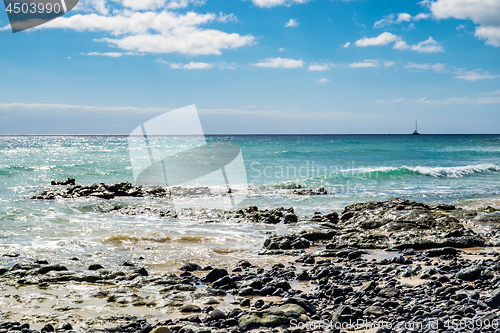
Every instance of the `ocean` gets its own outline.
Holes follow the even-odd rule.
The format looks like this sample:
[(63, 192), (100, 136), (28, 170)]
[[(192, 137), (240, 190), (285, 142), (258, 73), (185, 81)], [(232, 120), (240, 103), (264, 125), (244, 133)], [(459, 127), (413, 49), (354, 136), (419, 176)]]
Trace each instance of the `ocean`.
[[(0, 265), (5, 255), (16, 256), (21, 260), (33, 258), (51, 260), (77, 258), (85, 263), (104, 263), (117, 266), (128, 260), (140, 260), (150, 268), (178, 267), (182, 262), (213, 263), (252, 258), (258, 260), (263, 241), (271, 233), (285, 233), (314, 225), (308, 221), (315, 212), (339, 212), (348, 204), (399, 197), (427, 203), (439, 202), (472, 209), (488, 206), (500, 207), (500, 135), (236, 135), (232, 136), (207, 136), (207, 142), (231, 142), (241, 146), (250, 191), (240, 207), (257, 206), (261, 209), (280, 207), (293, 207), (302, 221), (296, 225), (268, 225), (227, 220), (209, 220), (192, 215), (173, 219), (150, 214), (130, 216), (112, 212), (110, 206), (165, 207), (165, 199), (137, 198), (116, 198), (109, 200), (94, 198), (64, 199), (52, 201), (33, 200), (28, 197), (51, 187), (50, 181), (74, 178), (78, 184), (111, 183), (122, 181), (134, 182), (126, 136), (0, 136)], [(292, 192), (300, 185), (302, 189), (326, 189), (327, 195), (298, 195)]]

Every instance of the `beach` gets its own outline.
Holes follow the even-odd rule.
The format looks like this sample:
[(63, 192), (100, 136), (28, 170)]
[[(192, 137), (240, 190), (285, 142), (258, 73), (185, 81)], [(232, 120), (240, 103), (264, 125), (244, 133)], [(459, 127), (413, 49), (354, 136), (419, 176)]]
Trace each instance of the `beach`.
[[(238, 332), (247, 330), (301, 332), (324, 331), (386, 332), (459, 331), (495, 331), (499, 302), (498, 258), (500, 198), (498, 192), (500, 163), (499, 136), (456, 136), (215, 136), (207, 138), (215, 142), (228, 140), (239, 145), (244, 156), (249, 193), (239, 207), (175, 207), (171, 197), (180, 189), (134, 185), (125, 136), (17, 136), (0, 138), (2, 189), (0, 197), (0, 332), (33, 329), (39, 331), (64, 331), (149, 332), (164, 325), (174, 332)], [(196, 187), (187, 191), (187, 200), (204, 191)], [(51, 181), (76, 180), (62, 185), (51, 185)], [(214, 194), (214, 202), (228, 194), (221, 192)]]

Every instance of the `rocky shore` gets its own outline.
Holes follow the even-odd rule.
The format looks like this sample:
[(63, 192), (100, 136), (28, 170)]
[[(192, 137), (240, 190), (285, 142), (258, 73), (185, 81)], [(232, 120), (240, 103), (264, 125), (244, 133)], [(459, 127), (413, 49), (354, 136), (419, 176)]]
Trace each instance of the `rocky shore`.
[[(194, 259), (170, 271), (152, 270), (138, 260), (123, 263), (121, 267), (107, 267), (101, 264), (79, 265), (79, 258), (72, 258), (65, 262), (51, 262), (7, 255), (0, 262), (0, 332), (79, 332), (234, 333), (250, 331), (275, 333), (330, 332), (500, 332), (500, 255), (496, 247), (500, 245), (500, 216), (495, 208), (487, 207), (481, 211), (467, 211), (454, 206), (441, 204), (431, 205), (395, 198), (382, 202), (369, 202), (350, 205), (341, 212), (318, 212), (308, 219), (298, 216), (293, 208), (262, 209), (251, 207), (239, 210), (210, 212), (210, 219), (235, 219), (253, 223), (302, 225), (299, 231), (283, 235), (269, 235), (258, 252), (274, 260), (274, 264), (262, 265), (244, 260), (221, 267), (201, 266)], [(70, 182), (31, 197), (37, 199), (72, 198), (90, 196), (107, 199), (111, 196), (168, 196), (167, 190), (139, 188), (128, 184), (78, 186)], [(126, 214), (163, 213), (143, 207), (117, 206), (104, 212)], [(36, 317), (29, 311), (48, 306), (48, 315)], [(164, 216), (175, 217), (179, 212), (163, 211)]]

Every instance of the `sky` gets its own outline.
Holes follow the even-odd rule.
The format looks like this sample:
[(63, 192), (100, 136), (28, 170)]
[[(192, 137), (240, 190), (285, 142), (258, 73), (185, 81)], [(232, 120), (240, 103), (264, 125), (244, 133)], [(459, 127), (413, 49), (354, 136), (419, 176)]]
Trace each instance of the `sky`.
[(79, 4), (67, 14), (41, 26), (22, 32), (12, 33), (5, 8), (0, 6), (0, 66), (2, 77), (0, 84), (0, 134), (128, 134), (142, 123), (167, 111), (193, 104), (197, 106), (205, 134), (285, 134), (412, 133), (416, 117), (421, 133), (500, 133), (500, 0), (426, 0), (422, 1), (366, 0), (80, 0)]

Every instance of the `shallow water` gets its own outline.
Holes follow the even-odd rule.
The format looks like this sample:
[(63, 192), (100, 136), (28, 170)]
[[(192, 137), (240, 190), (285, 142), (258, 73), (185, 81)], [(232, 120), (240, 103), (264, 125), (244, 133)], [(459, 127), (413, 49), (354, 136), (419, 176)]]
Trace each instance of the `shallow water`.
[[(161, 208), (171, 205), (163, 199), (121, 198), (109, 200), (90, 198), (49, 201), (29, 200), (28, 196), (51, 186), (49, 181), (76, 178), (78, 184), (111, 183), (122, 181), (134, 182), (126, 137), (116, 136), (0, 136), (0, 254), (17, 253), (19, 260), (34, 258), (55, 261), (78, 257), (84, 263), (103, 263), (117, 266), (127, 260), (137, 260), (142, 257), (143, 263), (152, 267), (175, 267), (186, 261), (208, 264), (223, 264), (241, 259), (266, 260), (258, 254), (268, 233), (284, 233), (307, 226), (307, 222), (294, 226), (254, 224), (221, 219), (208, 223), (210, 219), (187, 215), (172, 219), (151, 215), (128, 216), (108, 210), (115, 205)], [(244, 158), (250, 191), (241, 206), (255, 205), (260, 208), (293, 207), (303, 220), (309, 219), (315, 211), (339, 211), (348, 204), (397, 196), (425, 202), (443, 202), (473, 208), (500, 205), (500, 135), (423, 135), (418, 137), (390, 135), (307, 135), (286, 136), (210, 136), (208, 142), (229, 141), (239, 145)], [(318, 196), (300, 196), (292, 193), (296, 185), (311, 189), (326, 188), (329, 194)]]

